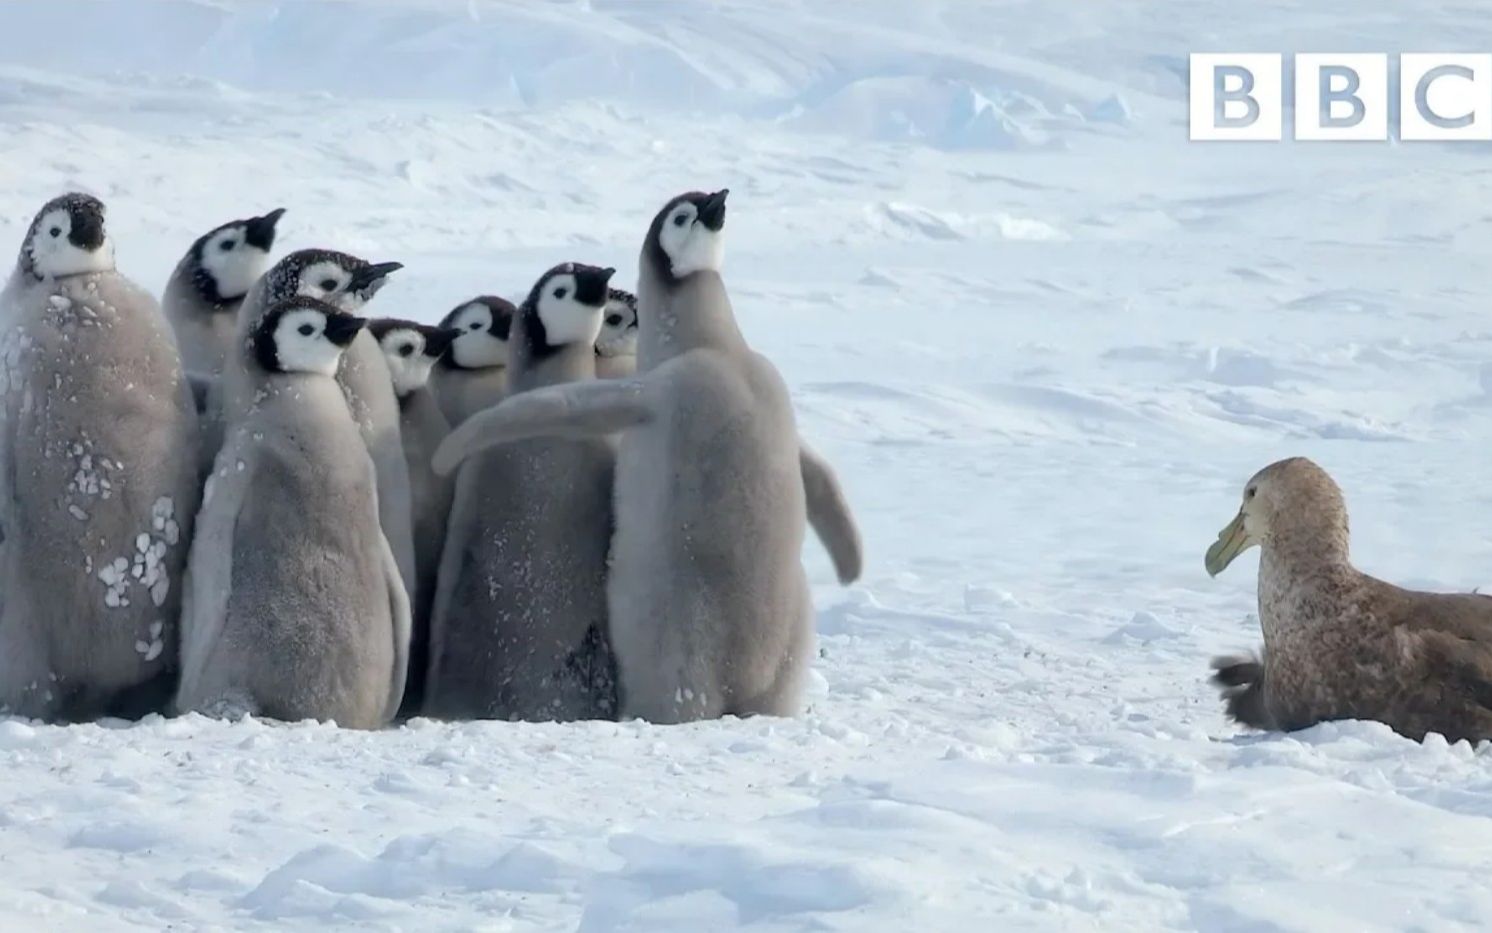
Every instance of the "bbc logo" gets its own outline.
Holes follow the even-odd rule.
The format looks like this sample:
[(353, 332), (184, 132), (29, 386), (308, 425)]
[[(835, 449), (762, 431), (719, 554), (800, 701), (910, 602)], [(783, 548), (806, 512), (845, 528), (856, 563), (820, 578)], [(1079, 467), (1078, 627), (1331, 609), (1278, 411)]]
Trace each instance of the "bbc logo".
[[(1383, 54), (1300, 54), (1294, 55), (1294, 139), (1306, 141), (1387, 141), (1391, 114), (1389, 55)], [(1190, 55), (1190, 139), (1202, 141), (1280, 141), (1283, 137), (1284, 97), (1284, 57), (1276, 53), (1211, 53)], [(1406, 141), (1492, 141), (1492, 54), (1440, 54), (1406, 53), (1398, 56), (1398, 137)]]

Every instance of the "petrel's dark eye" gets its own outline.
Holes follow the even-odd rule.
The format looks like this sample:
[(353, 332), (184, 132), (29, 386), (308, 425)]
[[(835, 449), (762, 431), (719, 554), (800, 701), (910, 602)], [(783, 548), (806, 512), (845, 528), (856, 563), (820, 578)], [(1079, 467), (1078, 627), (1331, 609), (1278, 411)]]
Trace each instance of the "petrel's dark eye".
[(1246, 491), (1246, 499), (1253, 499), (1255, 496), (1257, 491), (1256, 488), (1251, 488)]
[(311, 324), (307, 323), (308, 324), (302, 324), (298, 329), (298, 331), (301, 335), (309, 337), (314, 333), (315, 329)]
[(605, 321), (608, 326), (617, 326), (621, 324), (623, 320), (622, 316), (618, 314), (607, 315)]
[(235, 248), (236, 244), (233, 240), (222, 241), (220, 245), (220, 250), (224, 252), (232, 251)]
[(564, 287), (559, 287), (554, 289), (552, 294), (557, 299), (561, 299), (565, 298), (569, 291)]
[(674, 226), (679, 227), (683, 227), (688, 221), (686, 214), (682, 213), (675, 215), (673, 222)]
[(339, 283), (334, 279), (329, 278), (323, 280), (320, 284), (321, 289), (327, 292), (333, 292), (337, 290)]
[(57, 238), (61, 236), (62, 232), (61, 228), (55, 226), (50, 229), (49, 233), (52, 238)]
[(399, 349), (399, 355), (406, 358), (412, 356), (414, 352), (414, 346), (411, 344), (404, 344)]

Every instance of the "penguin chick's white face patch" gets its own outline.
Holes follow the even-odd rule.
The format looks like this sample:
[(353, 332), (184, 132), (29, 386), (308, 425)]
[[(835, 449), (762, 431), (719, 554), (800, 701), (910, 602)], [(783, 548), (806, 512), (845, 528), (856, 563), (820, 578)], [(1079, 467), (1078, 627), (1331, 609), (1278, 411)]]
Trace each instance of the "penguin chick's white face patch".
[(425, 337), (417, 331), (406, 329), (393, 329), (384, 334), (380, 344), (388, 363), (395, 391), (401, 397), (426, 385), (435, 359), (425, 354)]
[(76, 245), (71, 241), (72, 219), (68, 210), (59, 208), (48, 212), (39, 219), (29, 246), (33, 267), (37, 275), (46, 278), (110, 271), (115, 268), (113, 243), (106, 235), (95, 249), (86, 249)]
[(268, 262), (269, 252), (248, 242), (245, 227), (236, 225), (215, 233), (202, 247), (201, 266), (215, 282), (218, 294), (224, 300), (241, 299), (264, 272)]
[(331, 303), (346, 310), (356, 310), (356, 307), (342, 307), (347, 303), (343, 298), (351, 282), (352, 274), (338, 263), (331, 261), (322, 261), (307, 266), (300, 274), (298, 294), (303, 296), (317, 298)]
[(610, 299), (604, 309), (601, 331), (596, 341), (596, 351), (603, 357), (635, 356), (637, 352), (638, 329), (636, 325), (636, 311), (627, 301), (619, 299)]
[(566, 273), (555, 276), (548, 281), (538, 297), (537, 312), (544, 328), (548, 345), (555, 346), (575, 343), (594, 344), (600, 331), (602, 318), (602, 306), (582, 303), (577, 296), (577, 281), (574, 275)]
[(452, 358), (459, 367), (466, 369), (479, 369), (506, 366), (508, 362), (508, 343), (491, 332), (492, 322), (492, 311), (480, 302), (474, 302), (463, 309), (452, 319), (451, 326), (460, 332), (453, 343), (450, 352)]
[(677, 205), (664, 221), (659, 236), (659, 242), (670, 263), (675, 277), (682, 278), (699, 271), (720, 271), (723, 264), (723, 230), (711, 230), (699, 220), (696, 206), (686, 201)]
[(342, 350), (325, 335), (326, 316), (318, 311), (303, 309), (286, 312), (277, 324), (274, 334), (276, 349), (281, 369), (286, 372), (320, 373), (329, 376), (336, 374)]

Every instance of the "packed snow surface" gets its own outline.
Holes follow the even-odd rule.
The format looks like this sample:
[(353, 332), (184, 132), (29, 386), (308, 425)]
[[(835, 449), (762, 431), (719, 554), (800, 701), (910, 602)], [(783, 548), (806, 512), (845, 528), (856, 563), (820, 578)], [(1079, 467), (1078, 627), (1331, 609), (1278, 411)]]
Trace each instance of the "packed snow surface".
[(1253, 556), (1209, 581), (1201, 559), (1253, 471), (1287, 454), (1314, 457), (1345, 487), (1360, 567), (1409, 587), (1464, 591), (1492, 582), (1492, 334), (1485, 260), (1492, 248), (1492, 180), (1485, 146), (1421, 144), (1191, 144), (1185, 139), (1188, 51), (1492, 51), (1492, 12), (1453, 0), (1049, 2), (1045, 0), (765, 0), (507, 3), (400, 0), (10, 0), (0, 5), (0, 243), (14, 247), (39, 204), (76, 186), (106, 198), (123, 271), (158, 290), (191, 240), (221, 222), (286, 206), (279, 250), (317, 244), (407, 264), (369, 310), (430, 321), (479, 291), (519, 296), (545, 267), (567, 259), (614, 265), (630, 280), (646, 222), (668, 196), (690, 188), (731, 187), (726, 278), (745, 331), (792, 385), (802, 432), (837, 465), (861, 520), (869, 554), (865, 579), (841, 591), (816, 543), (807, 547), (822, 649), (803, 716), (676, 726), (416, 723), (380, 734), (195, 718), (57, 728), (0, 720), (0, 927), (7, 930), (408, 929), (715, 931), (1473, 929), (1492, 911), (1492, 750), (1405, 741), (1376, 723), (1338, 722), (1290, 736), (1243, 735), (1226, 723), (1205, 675), (1209, 656), (1257, 645)]

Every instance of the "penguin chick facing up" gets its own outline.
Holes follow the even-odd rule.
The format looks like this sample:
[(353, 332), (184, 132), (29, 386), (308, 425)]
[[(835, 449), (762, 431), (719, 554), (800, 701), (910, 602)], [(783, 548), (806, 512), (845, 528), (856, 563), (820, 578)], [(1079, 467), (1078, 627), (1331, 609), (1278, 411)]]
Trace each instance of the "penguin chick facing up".
[(277, 223), (286, 211), (280, 208), (262, 216), (223, 224), (197, 239), (176, 267), (163, 293), (162, 307), (175, 332), (187, 372), (214, 376), (222, 371), (224, 359), (231, 350), (237, 327), (237, 313), (246, 295), (268, 266), (269, 255), (275, 242)]
[(410, 630), (409, 601), (392, 551), (380, 527), (375, 469), (335, 377), (344, 352), (364, 330), (364, 321), (317, 299), (298, 297), (276, 304), (261, 315), (250, 338), (244, 362), (258, 377), (259, 396), (232, 424), (206, 491), (188, 567), (183, 615), (182, 670), (176, 709), (229, 718), (250, 714), (285, 720), (330, 720), (348, 728), (377, 728), (393, 718), (404, 691)]
[[(612, 525), (612, 489), (615, 449), (609, 437), (531, 438), (494, 448), (464, 464), (458, 475), (432, 619), (432, 647), (426, 711), (436, 717), (557, 721), (615, 717), (615, 683), (607, 636), (606, 575)], [(549, 386), (594, 380), (594, 350), (613, 269), (566, 263), (549, 270), (537, 282), (516, 315), (511, 339), (510, 390), (514, 397)]]
[(430, 459), (450, 429), (427, 383), (433, 365), (446, 353), (457, 332), (403, 320), (378, 318), (368, 325), (386, 357), (400, 409), (400, 434), (409, 471), (417, 579), (410, 589), (413, 622), (408, 680), (400, 715), (414, 715), (421, 709), (428, 658), (429, 618), (452, 493), (452, 481), (433, 472)]
[(455, 428), (436, 454), (435, 469), (446, 473), (472, 454), (521, 438), (623, 433), (616, 468), (613, 555), (608, 587), (609, 632), (618, 670), (622, 717), (670, 723), (729, 715), (791, 714), (799, 708), (804, 679), (813, 653), (812, 607), (800, 551), (808, 521), (826, 544), (842, 583), (858, 578), (862, 561), (859, 534), (832, 469), (799, 440), (787, 389), (773, 364), (749, 348), (737, 325), (721, 274), (726, 192), (683, 194), (669, 201), (655, 217), (644, 240), (640, 262), (638, 374), (634, 377), (535, 389), (515, 396)]
[(102, 202), (86, 194), (69, 194), (45, 204), (27, 231), (16, 268), (0, 297), (0, 545), (0, 711), (47, 720), (77, 721), (108, 715), (132, 718), (165, 708), (176, 663), (181, 579), (199, 496), (196, 472), (197, 419), (168, 323), (154, 298), (116, 270)]
[(596, 357), (596, 373), (598, 378), (622, 378), (636, 373), (638, 332), (637, 299), (632, 293), (611, 287), (603, 318), (602, 328), (595, 345)]
[(1405, 590), (1362, 573), (1349, 562), (1348, 513), (1339, 487), (1321, 467), (1303, 457), (1270, 464), (1247, 482), (1239, 512), (1207, 552), (1205, 562), (1209, 575), (1217, 576), (1243, 551), (1259, 545), (1258, 614), (1264, 638), (1263, 658), (1228, 657), (1214, 660), (1214, 682), (1221, 687), (1230, 718), (1255, 729), (1291, 731), (1335, 719), (1373, 719), (1416, 741), (1435, 731), (1450, 741), (1492, 739), (1492, 598), (1477, 594), (1442, 594)]
[(487, 295), (476, 298), (455, 308), (441, 321), (440, 326), (458, 333), (449, 352), (438, 362), (430, 381), (438, 403), (453, 428), (475, 412), (499, 403), (507, 392), (510, 330), (517, 310), (512, 303), (500, 297)]

